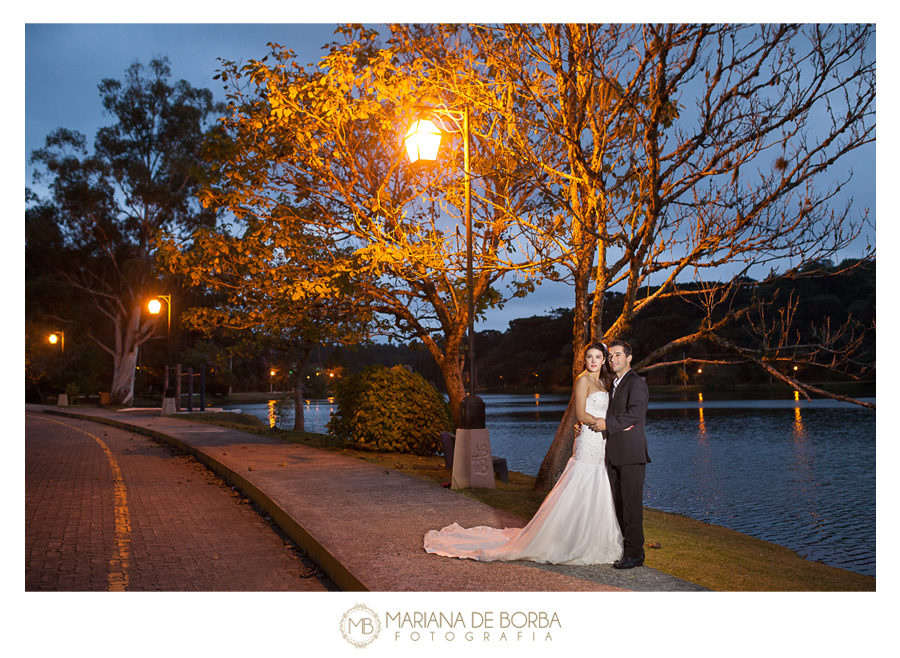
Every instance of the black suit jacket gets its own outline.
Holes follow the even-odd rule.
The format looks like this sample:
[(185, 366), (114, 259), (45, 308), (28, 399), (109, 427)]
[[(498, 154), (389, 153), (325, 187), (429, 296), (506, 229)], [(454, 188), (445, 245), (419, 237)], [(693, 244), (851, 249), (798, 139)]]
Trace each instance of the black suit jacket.
[(606, 451), (608, 461), (615, 466), (630, 464), (645, 464), (650, 462), (645, 433), (645, 423), (649, 397), (649, 391), (645, 381), (630, 369), (622, 378), (615, 390), (606, 415), (606, 424), (608, 436)]

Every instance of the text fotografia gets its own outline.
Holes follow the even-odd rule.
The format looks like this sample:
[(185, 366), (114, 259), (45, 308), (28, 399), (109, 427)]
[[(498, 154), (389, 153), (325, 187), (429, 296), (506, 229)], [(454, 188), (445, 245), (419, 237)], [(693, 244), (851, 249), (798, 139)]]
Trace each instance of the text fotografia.
[(509, 612), (503, 611), (498, 613), (492, 612), (472, 612), (468, 618), (461, 613), (413, 612), (386, 613), (385, 631), (393, 630), (394, 640), (429, 641), (552, 641), (551, 629), (561, 629), (561, 623), (556, 613), (538, 612)]

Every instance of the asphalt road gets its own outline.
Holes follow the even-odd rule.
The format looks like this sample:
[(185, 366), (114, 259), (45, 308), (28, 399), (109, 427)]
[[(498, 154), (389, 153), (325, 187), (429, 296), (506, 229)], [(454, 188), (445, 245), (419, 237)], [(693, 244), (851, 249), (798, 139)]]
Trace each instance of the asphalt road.
[(194, 459), (148, 437), (98, 423), (71, 418), (52, 418), (26, 412), (25, 433), (25, 591), (327, 591), (335, 588), (305, 555), (247, 500)]

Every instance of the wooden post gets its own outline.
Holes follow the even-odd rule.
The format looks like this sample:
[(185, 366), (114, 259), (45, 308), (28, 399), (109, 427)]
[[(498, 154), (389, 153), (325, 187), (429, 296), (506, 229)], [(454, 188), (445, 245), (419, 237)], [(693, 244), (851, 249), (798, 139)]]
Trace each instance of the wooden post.
[(176, 403), (176, 411), (181, 411), (181, 393), (182, 389), (181, 384), (181, 364), (177, 364), (176, 367), (175, 385)]
[(193, 368), (189, 367), (187, 371), (188, 383), (188, 398), (187, 409), (189, 413), (193, 411)]

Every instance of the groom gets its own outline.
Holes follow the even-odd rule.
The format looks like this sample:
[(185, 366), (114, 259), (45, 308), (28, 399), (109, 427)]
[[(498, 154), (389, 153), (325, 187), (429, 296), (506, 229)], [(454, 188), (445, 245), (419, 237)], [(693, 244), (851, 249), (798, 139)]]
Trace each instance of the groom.
[(624, 539), (623, 557), (612, 565), (618, 569), (628, 569), (644, 565), (643, 507), (643, 492), (646, 464), (650, 462), (645, 434), (645, 420), (649, 397), (648, 388), (644, 380), (631, 370), (632, 352), (630, 345), (624, 341), (616, 340), (611, 342), (608, 350), (610, 367), (616, 376), (605, 421), (607, 434), (606, 461), (617, 517)]

